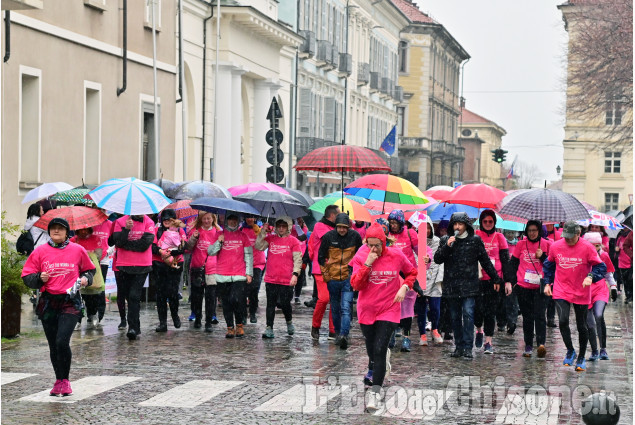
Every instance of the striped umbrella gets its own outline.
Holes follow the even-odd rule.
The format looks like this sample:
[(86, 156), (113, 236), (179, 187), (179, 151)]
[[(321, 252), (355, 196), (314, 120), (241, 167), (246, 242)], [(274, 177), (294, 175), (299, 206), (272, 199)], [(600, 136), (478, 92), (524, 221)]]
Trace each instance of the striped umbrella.
[(370, 213), (362, 204), (346, 198), (332, 198), (335, 200), (329, 200), (328, 203), (323, 203), (324, 200), (314, 203), (309, 209), (323, 214), (327, 206), (332, 204), (340, 207), (341, 211), (348, 214), (350, 219), (353, 220), (372, 222), (373, 221)]
[(91, 199), (85, 196), (92, 190), (87, 187), (79, 187), (57, 193), (51, 197), (51, 199), (57, 201), (58, 205), (73, 205), (81, 203), (90, 207), (96, 203)]
[(118, 178), (111, 179), (105, 182), (93, 190), (88, 194), (96, 203), (99, 208), (103, 208), (107, 210), (127, 215), (156, 214), (172, 202), (164, 194), (163, 190), (157, 186), (151, 183), (131, 177), (122, 179)]
[[(368, 199), (358, 196), (350, 195), (340, 191), (335, 191), (324, 196), (324, 199), (334, 198), (341, 198), (343, 197), (352, 200), (361, 204), (364, 205), (368, 202)], [(332, 203), (332, 199), (331, 200)]]
[(604, 226), (606, 229), (617, 230), (624, 228), (617, 218), (607, 214), (592, 210), (589, 210), (590, 218), (586, 220), (580, 220), (576, 222), (583, 226), (587, 227), (591, 225)]
[(372, 210), (384, 211), (384, 213), (389, 213), (395, 209), (399, 209), (405, 212), (412, 211), (421, 211), (431, 207), (437, 204), (437, 202), (432, 202), (432, 198), (428, 198), (431, 202), (424, 204), (404, 204), (388, 202), (383, 202), (374, 200), (370, 200), (366, 203), (364, 205), (365, 208)]
[(545, 222), (561, 222), (573, 220), (585, 220), (591, 218), (585, 207), (573, 196), (565, 192), (548, 189), (532, 189), (519, 193), (515, 193), (507, 196), (513, 196), (513, 198), (505, 203), (499, 211), (500, 216), (506, 220), (515, 218), (523, 221), (532, 220), (539, 220)]
[(428, 198), (412, 183), (404, 179), (395, 176), (384, 174), (372, 174), (360, 178), (354, 181), (345, 188), (344, 192), (371, 200), (404, 204), (425, 204), (429, 202)]

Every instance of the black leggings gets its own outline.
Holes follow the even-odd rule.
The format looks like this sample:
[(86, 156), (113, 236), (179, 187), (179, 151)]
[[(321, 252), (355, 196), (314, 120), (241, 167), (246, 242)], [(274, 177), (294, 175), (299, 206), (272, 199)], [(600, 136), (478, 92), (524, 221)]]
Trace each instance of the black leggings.
[(534, 289), (525, 288), (518, 285), (514, 289), (517, 295), (519, 305), (523, 318), (523, 328), (524, 342), (526, 346), (533, 346), (534, 334), (535, 329), (536, 345), (544, 345), (546, 340), (546, 306), (549, 298), (542, 294), (538, 286)]
[[(140, 325), (140, 304), (143, 287), (148, 274), (149, 273), (133, 274), (121, 271), (121, 286), (118, 282), (118, 291), (119, 289), (120, 285), (127, 295), (128, 303), (128, 311), (127, 320), (129, 329), (133, 329), (137, 334), (141, 334)], [(118, 299), (118, 306), (119, 304), (119, 297)], [(120, 309), (120, 315), (122, 314)]]
[(190, 279), (191, 307), (192, 311), (198, 321), (202, 321), (203, 298), (205, 301), (205, 323), (211, 325), (212, 320), (216, 315), (216, 300), (217, 290), (216, 285), (207, 285), (205, 282), (206, 276), (200, 267), (195, 269), (191, 269)]
[(236, 282), (217, 283), (217, 290), (222, 302), (223, 313), (227, 327), (234, 327), (234, 323), (242, 325), (246, 302), (245, 291), (246, 281), (234, 281)]
[(297, 299), (301, 294), (302, 289), (306, 284), (306, 276), (304, 268), (300, 273), (298, 277), (296, 285), (294, 287), (294, 295)]
[(124, 284), (123, 271), (114, 271), (117, 289), (117, 305), (120, 316), (122, 322), (126, 322), (126, 303), (128, 299), (129, 293), (129, 287)]
[(154, 284), (156, 285), (156, 301), (158, 317), (161, 324), (167, 323), (167, 315), (168, 303), (170, 309), (171, 315), (173, 319), (178, 317), (179, 300), (178, 296), (183, 263), (179, 263), (180, 267), (176, 268), (169, 266), (162, 261), (153, 261)]
[(371, 325), (360, 324), (361, 329), (365, 339), (366, 349), (369, 360), (368, 368), (373, 371), (373, 391), (378, 392), (383, 384), (386, 370), (386, 356), (392, 333), (394, 332), (398, 325), (397, 323), (385, 321), (377, 321)]
[[(258, 297), (261, 285), (262, 280), (263, 270), (255, 267), (254, 266), (253, 271), (252, 282), (245, 287), (246, 297), (249, 302), (248, 310), (250, 315), (255, 315), (257, 311), (259, 303)], [(248, 311), (245, 308), (245, 317)]]
[(560, 332), (566, 347), (569, 351), (574, 349), (571, 338), (571, 332), (569, 326), (570, 307), (572, 305), (575, 313), (577, 329), (579, 334), (579, 351), (578, 355), (584, 358), (588, 339), (587, 319), (588, 305), (572, 304), (567, 301), (562, 299), (556, 299), (555, 301), (556, 309), (558, 313)]
[(494, 334), (497, 309), (500, 299), (500, 293), (493, 290), (493, 284), (488, 281), (481, 281), (481, 294), (475, 298), (474, 325), (476, 328), (484, 327), (484, 332), (485, 336), (492, 337)]
[(606, 349), (606, 326), (604, 318), (604, 311), (607, 303), (603, 301), (595, 301), (591, 310), (591, 314), (587, 314), (587, 323), (589, 331), (589, 341), (593, 351), (598, 351), (598, 338), (600, 347)]
[(42, 320), (42, 324), (49, 346), (51, 362), (55, 371), (56, 379), (68, 379), (70, 371), (72, 356), (70, 345), (70, 340), (74, 329), (80, 317), (74, 314), (61, 314), (52, 314), (46, 320)]
[(407, 336), (406, 337), (410, 336), (410, 334), (413, 320), (413, 317), (403, 318), (400, 321), (399, 326), (402, 330), (403, 332), (403, 336)]
[(267, 300), (266, 307), (266, 325), (269, 327), (273, 327), (275, 316), (276, 305), (279, 301), (286, 321), (291, 323), (292, 319), (292, 313), (291, 302), (294, 292), (294, 288), (290, 286), (270, 283), (265, 283), (266, 295)]

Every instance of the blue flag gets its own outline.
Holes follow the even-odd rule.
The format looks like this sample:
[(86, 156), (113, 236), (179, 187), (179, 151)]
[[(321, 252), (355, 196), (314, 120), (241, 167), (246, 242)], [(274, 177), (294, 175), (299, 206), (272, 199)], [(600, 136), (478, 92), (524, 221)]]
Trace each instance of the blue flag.
[(380, 147), (380, 150), (386, 152), (389, 156), (393, 155), (395, 151), (396, 137), (396, 124), (391, 130), (382, 143)]

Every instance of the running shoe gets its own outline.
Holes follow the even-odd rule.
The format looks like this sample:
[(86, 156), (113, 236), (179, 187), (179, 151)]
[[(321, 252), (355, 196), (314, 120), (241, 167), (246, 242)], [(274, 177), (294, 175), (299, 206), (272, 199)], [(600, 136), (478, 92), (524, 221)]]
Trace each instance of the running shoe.
[(576, 358), (576, 353), (574, 349), (571, 350), (567, 350), (566, 356), (565, 357), (563, 361), (563, 365), (568, 366), (574, 365), (573, 364)]
[(287, 324), (287, 331), (288, 335), (294, 335), (295, 331), (295, 328), (292, 322), (293, 321), (288, 321)]
[(597, 361), (599, 358), (599, 354), (598, 350), (593, 350), (591, 355), (588, 359), (588, 361), (593, 362)]
[(212, 319), (211, 323), (214, 325), (215, 325), (219, 323), (216, 316), (213, 316)]
[(526, 345), (523, 355), (523, 357), (527, 357), (528, 358), (532, 356), (533, 347), (529, 345), (527, 347)]
[(127, 323), (125, 319), (122, 319), (119, 325), (118, 326), (118, 330), (125, 330), (127, 327)]
[(493, 347), (491, 343), (485, 343), (484, 346), (484, 353), (487, 354), (493, 354), (494, 350), (493, 351)]
[(431, 330), (431, 322), (427, 322), (426, 326), (425, 327), (426, 330), (429, 331)]
[(471, 348), (469, 349), (464, 349), (462, 354), (464, 358), (468, 359), (472, 359), (473, 357), (472, 349)]
[(311, 334), (311, 338), (312, 336), (313, 340), (318, 341), (320, 333), (319, 335), (320, 328), (318, 327), (312, 327)]
[[(53, 396), (61, 396), (62, 394), (62, 386), (61, 388), (62, 381), (61, 379), (57, 379), (53, 387), (50, 392), (50, 395)], [(372, 378), (372, 373), (371, 376)]]
[(376, 412), (380, 409), (380, 393), (372, 391), (372, 389), (371, 389), (367, 391), (366, 400), (366, 411), (371, 414), (375, 413)]
[(477, 332), (475, 338), (475, 347), (477, 348), (481, 348), (483, 345), (483, 339), (484, 335), (483, 332)]
[(334, 332), (329, 332), (328, 336), (328, 340), (335, 340), (337, 336), (338, 335)]
[(602, 348), (600, 351), (599, 355), (599, 359), (602, 360), (609, 360), (609, 357), (605, 348)]
[(194, 321), (196, 318), (196, 316), (194, 312), (192, 311), (190, 316), (188, 317), (188, 321)]
[(577, 361), (575, 366), (575, 370), (578, 371), (585, 371), (586, 369), (586, 362), (583, 356), (578, 356)]
[(428, 344), (427, 336), (426, 334), (422, 334), (419, 341), (419, 345), (423, 346), (427, 346)]
[(70, 396), (72, 393), (72, 391), (70, 383), (68, 379), (63, 379), (60, 385), (60, 389), (62, 396)]
[(274, 338), (274, 334), (273, 329), (272, 327), (267, 326), (264, 333), (262, 334), (262, 338), (267, 339), (272, 339)]
[(442, 344), (443, 342), (443, 336), (442, 338), (438, 331), (438, 330), (434, 329), (436, 330), (432, 330), (432, 333), (433, 341), (438, 344)]
[(410, 352), (411, 350), (411, 342), (409, 337), (405, 336), (404, 336), (402, 341), (402, 345), (400, 351), (403, 352)]

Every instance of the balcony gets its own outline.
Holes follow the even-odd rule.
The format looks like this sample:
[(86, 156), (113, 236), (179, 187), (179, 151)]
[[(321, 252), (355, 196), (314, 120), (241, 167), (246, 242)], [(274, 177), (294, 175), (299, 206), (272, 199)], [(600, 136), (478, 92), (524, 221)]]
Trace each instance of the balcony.
[(329, 64), (332, 60), (332, 47), (331, 43), (326, 40), (317, 40), (317, 52), (315, 56), (315, 59), (319, 67), (325, 66)]
[(370, 81), (370, 65), (367, 63), (359, 63), (358, 66), (358, 70), (357, 81), (358, 85), (364, 85), (369, 83)]
[(381, 83), (381, 79), (379, 75), (379, 72), (370, 72), (370, 91), (373, 92), (378, 92), (380, 91), (382, 86)]
[(315, 54), (316, 50), (316, 39), (315, 34), (311, 31), (302, 30), (298, 32), (304, 38), (304, 42), (299, 46), (299, 57), (306, 58), (311, 57)]
[(443, 157), (447, 154), (446, 147), (446, 142), (443, 140), (436, 140), (432, 141), (432, 156), (436, 158), (437, 157)]
[(332, 68), (338, 70), (339, 72), (340, 57), (340, 53), (338, 47), (334, 44), (332, 45), (331, 56), (331, 60), (329, 61), (332, 66)]
[(401, 86), (395, 86), (392, 95), (393, 99), (398, 103), (402, 103), (403, 101), (403, 87)]
[(296, 137), (295, 148), (295, 154), (298, 160), (315, 149), (327, 146), (332, 146), (337, 144), (337, 143), (313, 137)]
[[(338, 75), (341, 77), (350, 76), (352, 72), (353, 67), (352, 58), (352, 54), (343, 53), (339, 53), (339, 60)], [(359, 75), (358, 77), (358, 83), (359, 81)]]

